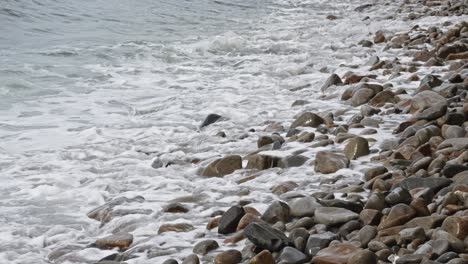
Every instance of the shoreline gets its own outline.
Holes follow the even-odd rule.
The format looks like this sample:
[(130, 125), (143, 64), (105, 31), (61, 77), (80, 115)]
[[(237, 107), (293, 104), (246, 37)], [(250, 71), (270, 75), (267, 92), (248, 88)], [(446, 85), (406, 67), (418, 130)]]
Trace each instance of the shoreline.
[[(170, 222), (159, 225), (158, 234), (169, 232), (198, 232), (201, 225), (207, 225), (209, 230), (193, 234), (197, 241), (193, 248), (195, 255), (170, 250), (152, 253), (133, 243), (134, 237), (129, 231), (98, 240), (90, 246), (107, 249), (118, 247), (123, 253), (112, 254), (97, 263), (133, 263), (132, 256), (145, 252), (149, 261), (168, 264), (183, 263), (187, 264), (204, 263), (272, 263), (273, 258), (289, 263), (390, 263), (389, 256), (399, 256), (395, 263), (429, 263), (426, 258), (433, 260), (455, 250), (454, 260), (468, 261), (467, 240), (460, 239), (466, 232), (468, 219), (467, 202), (467, 135), (466, 128), (468, 75), (466, 49), (461, 52), (435, 52), (420, 50), (425, 44), (445, 46), (468, 36), (468, 24), (465, 23), (457, 33), (456, 24), (447, 24), (435, 29), (425, 27), (413, 28), (408, 35), (384, 33), (371, 36), (362, 36), (364, 40), (353, 47), (377, 47), (380, 58), (367, 65), (340, 65), (336, 70), (324, 69), (330, 76), (320, 88), (323, 94), (316, 100), (333, 100), (344, 105), (334, 112), (322, 113), (320, 109), (300, 111), (291, 124), (287, 121), (260, 125), (264, 131), (254, 130), (259, 150), (242, 157), (232, 153), (217, 160), (190, 159), (198, 171), (199, 177), (215, 180), (220, 176), (241, 185), (262, 177), (274, 177), (285, 173), (285, 180), (272, 187), (272, 194), (263, 197), (263, 205), (251, 198), (257, 192), (251, 185), (238, 191), (238, 201), (223, 201), (227, 210), (210, 212), (210, 222), (200, 221), (191, 224)], [(143, 202), (137, 197), (133, 199), (114, 200), (90, 212), (88, 216), (105, 224), (114, 216), (118, 215), (113, 208), (121, 204)], [(167, 219), (172, 220), (191, 209), (184, 203), (198, 199), (192, 196), (173, 200), (161, 211), (175, 216)], [(315, 171), (308, 174), (319, 178), (303, 185), (294, 182), (294, 172), (300, 170), (307, 165)], [(436, 183), (405, 181), (414, 177), (425, 179), (447, 179)], [(416, 19), (419, 14), (410, 7), (403, 7), (408, 19)], [(166, 167), (170, 161), (154, 160), (152, 167)], [(311, 103), (301, 99), (293, 102), (293, 107), (306, 106)], [(292, 92), (309, 89), (310, 85), (292, 88)], [(457, 76), (449, 76), (447, 72), (455, 72), (462, 67)], [(437, 254), (432, 241), (449, 241), (437, 243)], [(240, 174), (230, 175), (238, 169), (243, 169)], [(427, 220), (432, 225), (427, 229), (418, 227), (428, 225)], [(455, 187), (451, 184), (459, 179), (460, 183)], [(361, 9), (377, 7), (362, 5)], [(165, 255), (178, 256), (172, 260)], [(435, 220), (429, 215), (438, 213)], [(265, 240), (259, 241), (255, 239), (263, 236)], [(273, 243), (272, 238), (282, 243)], [(390, 139), (385, 139), (395, 131)], [(332, 20), (340, 17), (328, 17)]]

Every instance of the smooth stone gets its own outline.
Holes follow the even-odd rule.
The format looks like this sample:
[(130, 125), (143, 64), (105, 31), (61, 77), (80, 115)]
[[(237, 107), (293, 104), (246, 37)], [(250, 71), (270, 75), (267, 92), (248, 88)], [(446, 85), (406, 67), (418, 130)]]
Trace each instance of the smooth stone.
[(402, 243), (409, 242), (418, 239), (421, 241), (425, 241), (426, 239), (426, 237), (424, 229), (421, 227), (415, 227), (413, 228), (408, 228), (404, 229), (399, 232), (400, 240), (401, 238)]
[(242, 259), (242, 255), (240, 251), (233, 249), (229, 249), (231, 250), (227, 250), (220, 253), (215, 257), (214, 263), (217, 264), (234, 264), (241, 263)]
[(100, 239), (97, 239), (95, 243), (99, 248), (110, 249), (114, 248), (118, 248), (121, 250), (125, 250), (130, 246), (133, 241), (133, 235), (125, 232), (120, 232), (122, 233), (118, 233), (110, 235)]
[(279, 251), (283, 248), (287, 246), (292, 245), (292, 241), (284, 235), (281, 231), (277, 230), (266, 224), (251, 223), (244, 229), (244, 233), (247, 238), (256, 246), (261, 249), (266, 249), (273, 252)]
[(442, 229), (459, 239), (464, 240), (468, 235), (468, 215), (464, 215), (466, 216), (450, 216), (446, 218), (442, 224)]
[(297, 249), (292, 247), (285, 247), (281, 252), (280, 257), (279, 255), (279, 260), (285, 264), (300, 264), (305, 263), (308, 259), (308, 257), (303, 253)]
[(193, 253), (201, 255), (205, 255), (211, 251), (216, 249), (219, 248), (219, 244), (214, 240), (211, 239), (207, 240), (206, 240), (196, 243), (193, 249)]
[(195, 254), (191, 254), (189, 255), (183, 259), (183, 260), (182, 264), (200, 264), (200, 261), (197, 255)]
[(161, 225), (158, 231), (158, 235), (159, 234), (167, 232), (187, 232), (193, 230), (194, 230), (194, 228), (191, 224), (185, 223), (178, 223), (176, 224), (165, 224)]
[(212, 162), (207, 166), (205, 168), (201, 169), (200, 174), (201, 176), (212, 177), (220, 177), (233, 173), (235, 170), (242, 169), (242, 159), (243, 158), (238, 155), (229, 155), (222, 158), (218, 159), (217, 159)]
[(252, 258), (250, 259), (249, 264), (274, 264), (276, 263), (271, 253), (267, 250), (263, 250)]
[(319, 251), (313, 259), (312, 263), (317, 264), (347, 264), (348, 261), (353, 255), (362, 250), (355, 246), (349, 243), (344, 243), (342, 244), (336, 244), (328, 247)]
[(322, 92), (326, 91), (329, 87), (334, 86), (342, 86), (343, 84), (343, 83), (340, 77), (336, 74), (332, 74), (332, 75), (328, 77), (324, 84), (322, 85), (321, 90)]
[(217, 114), (209, 114), (205, 119), (200, 126), (200, 128), (206, 127), (207, 126), (216, 122), (222, 118), (223, 117)]
[(328, 226), (336, 225), (339, 224), (347, 222), (359, 218), (358, 214), (349, 210), (343, 208), (327, 207), (320, 207), (315, 210), (315, 220), (317, 223), (324, 224)]
[(312, 197), (308, 196), (310, 197), (299, 198), (294, 200), (290, 202), (290, 215), (293, 217), (299, 217), (314, 216), (315, 212), (318, 207), (322, 207), (322, 205), (318, 202), (316, 198)]
[(434, 120), (442, 116), (446, 113), (447, 109), (447, 100), (443, 97), (437, 93), (432, 91), (423, 91), (413, 96), (411, 108), (413, 113), (413, 118), (417, 120), (423, 119), (430, 120)]
[(287, 222), (290, 216), (290, 212), (291, 210), (288, 204), (284, 202), (280, 201), (274, 201), (266, 210), (262, 216), (261, 219), (269, 223), (273, 224), (279, 221), (286, 222)]
[(363, 251), (359, 251), (354, 254), (348, 259), (347, 264), (377, 264), (378, 258), (377, 260), (377, 255), (373, 252), (369, 250), (361, 250)]
[(401, 225), (412, 219), (416, 214), (415, 210), (409, 206), (405, 204), (397, 204), (391, 208), (389, 213), (387, 217), (383, 219), (383, 220), (378, 227), (380, 231), (381, 230), (386, 229), (392, 227)]
[(241, 206), (233, 206), (227, 211), (223, 214), (219, 222), (218, 229), (218, 233), (223, 234), (227, 234), (235, 232), (239, 223), (241, 219), (245, 214), (245, 209)]
[(344, 149), (345, 156), (350, 160), (353, 160), (358, 158), (369, 154), (369, 146), (368, 142), (365, 138), (359, 137), (354, 137), (349, 140)]
[(359, 241), (363, 247), (367, 247), (370, 241), (376, 237), (377, 233), (377, 227), (368, 225), (366, 225), (357, 233), (357, 237), (359, 240)]
[(449, 179), (443, 178), (407, 178), (395, 185), (393, 188), (401, 187), (405, 189), (410, 191), (410, 190), (418, 188), (428, 188), (436, 192), (445, 187), (450, 185), (453, 181)]
[(302, 114), (291, 124), (291, 128), (304, 127), (315, 127), (315, 128), (324, 123), (324, 119), (316, 114), (310, 112), (306, 112)]
[(289, 155), (291, 156), (284, 157), (279, 160), (277, 165), (279, 166), (277, 167), (284, 168), (299, 167), (306, 163), (307, 162), (309, 158), (306, 157), (302, 155)]
[(315, 166), (315, 171), (320, 173), (327, 174), (333, 173), (341, 169), (348, 168), (350, 163), (349, 159), (344, 156), (344, 155), (327, 151), (320, 151), (316, 153)]
[(410, 203), (412, 199), (411, 195), (408, 190), (404, 189), (400, 187), (398, 187), (394, 189), (385, 197), (385, 201), (387, 204), (394, 205), (401, 203), (409, 204)]

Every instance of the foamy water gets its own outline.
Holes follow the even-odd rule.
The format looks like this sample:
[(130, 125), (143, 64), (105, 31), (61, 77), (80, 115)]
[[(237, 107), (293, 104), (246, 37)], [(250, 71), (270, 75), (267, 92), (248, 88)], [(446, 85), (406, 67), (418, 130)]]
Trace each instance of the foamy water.
[[(8, 41), (16, 39), (2, 36), (0, 101), (0, 263), (49, 263), (48, 254), (64, 247), (64, 255), (54, 259), (54, 263), (92, 263), (114, 252), (86, 247), (97, 239), (117, 231), (131, 232), (135, 238), (131, 251), (137, 258), (126, 261), (131, 264), (159, 263), (170, 257), (180, 258), (188, 254), (202, 232), (207, 237), (223, 240), (216, 232), (206, 231), (205, 226), (212, 212), (229, 207), (241, 200), (250, 200), (259, 211), (266, 209), (266, 203), (279, 198), (268, 190), (277, 183), (289, 180), (301, 183), (297, 192), (307, 194), (317, 189), (320, 178), (309, 165), (283, 170), (276, 168), (261, 172), (257, 178), (242, 184), (235, 183), (251, 173), (241, 170), (223, 178), (205, 178), (195, 175), (199, 165), (190, 162), (231, 154), (243, 155), (256, 150), (256, 140), (269, 122), (279, 122), (287, 128), (295, 115), (307, 110), (323, 113), (349, 108), (346, 118), (359, 111), (342, 104), (338, 97), (325, 101), (319, 99), (321, 83), (331, 74), (319, 72), (325, 66), (331, 73), (341, 64), (362, 64), (383, 47), (363, 48), (354, 44), (381, 28), (391, 31), (407, 29), (416, 23), (431, 23), (430, 19), (410, 22), (384, 20), (385, 13), (380, 5), (361, 13), (353, 11), (362, 1), (334, 1), (328, 4), (318, 0), (288, 1), (238, 1), (230, 4), (217, 1), (203, 1), (204, 12), (200, 19), (211, 18), (209, 22), (187, 26), (195, 14), (192, 7), (198, 3), (187, 1), (171, 7), (173, 12), (190, 12), (189, 22), (166, 15), (156, 21), (135, 14), (137, 26), (122, 22), (121, 28), (87, 20), (80, 15), (75, 19), (84, 19), (89, 28), (97, 27), (102, 36), (85, 33), (82, 40), (72, 33), (78, 29), (69, 24), (56, 34), (52, 27), (41, 49), (36, 49), (33, 42), (41, 40), (40, 33), (30, 33), (29, 45)], [(86, 216), (89, 211), (117, 197), (133, 198), (138, 196), (145, 198), (119, 205), (115, 209), (140, 209), (140, 213), (118, 216), (103, 226)], [(186, 233), (157, 233), (161, 223), (191, 223), (196, 229)], [(185, 214), (161, 213), (161, 208), (174, 199), (182, 200), (191, 210)], [(365, 158), (339, 173), (349, 176), (343, 182), (355, 182), (361, 176), (359, 169), (367, 163)], [(284, 151), (306, 150), (303, 155), (313, 158), (316, 152), (324, 148), (308, 149), (298, 143), (289, 143), (282, 147)], [(388, 138), (398, 119), (389, 115), (386, 123), (374, 138)], [(200, 130), (200, 122), (210, 113), (220, 114), (227, 119)], [(156, 169), (151, 166), (155, 159), (176, 164)], [(305, 99), (312, 103), (299, 107), (290, 107), (296, 99)], [(332, 13), (341, 18), (333, 22), (324, 18)], [(1, 31), (14, 35), (16, 29), (0, 27)], [(138, 6), (140, 12), (157, 9), (154, 4), (149, 9)], [(214, 136), (220, 131), (226, 132), (227, 138)], [(6, 25), (13, 26), (17, 21), (10, 17)], [(150, 22), (164, 29), (152, 30)], [(343, 74), (350, 69), (340, 68), (336, 73)], [(307, 84), (312, 86), (299, 90), (292, 89)], [(165, 32), (160, 40), (152, 34)], [(127, 22), (132, 21), (130, 12), (125, 14)], [(15, 45), (24, 45), (23, 53)], [(96, 38), (96, 45), (90, 45), (92, 38)], [(400, 84), (403, 78), (391, 80)], [(89, 12), (101, 13), (89, 7)], [(367, 68), (352, 69), (358, 72)], [(28, 19), (36, 18), (29, 13)]]

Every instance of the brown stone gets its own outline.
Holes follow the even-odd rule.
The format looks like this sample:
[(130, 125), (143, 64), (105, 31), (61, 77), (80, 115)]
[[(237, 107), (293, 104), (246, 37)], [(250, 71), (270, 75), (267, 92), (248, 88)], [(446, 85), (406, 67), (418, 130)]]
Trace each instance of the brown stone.
[(446, 231), (459, 239), (464, 240), (468, 235), (468, 216), (448, 216), (444, 221), (442, 225), (442, 229)]
[(264, 223), (264, 221), (262, 220), (257, 216), (253, 214), (249, 213), (248, 213), (244, 215), (239, 222), (238, 226), (237, 227), (236, 231), (239, 231), (243, 229), (249, 224), (253, 222), (260, 223)]
[(240, 156), (236, 155), (230, 155), (216, 160), (210, 163), (206, 168), (202, 169), (200, 174), (201, 176), (214, 177), (220, 177), (233, 173), (235, 170), (242, 169), (242, 159)]
[(325, 174), (333, 173), (341, 169), (350, 167), (349, 166), (349, 159), (347, 159), (344, 155), (327, 151), (320, 151), (316, 153), (315, 166), (315, 171), (318, 172)]
[(236, 264), (241, 262), (242, 260), (242, 254), (238, 250), (232, 249), (231, 250), (227, 250), (220, 253), (215, 257), (214, 263), (217, 264)]
[(271, 253), (267, 250), (263, 250), (252, 258), (251, 260), (250, 258), (249, 264), (275, 264), (275, 261)]
[(365, 138), (359, 137), (354, 137), (349, 140), (344, 149), (345, 156), (350, 160), (353, 160), (358, 158), (369, 154), (369, 146), (368, 142)]
[(415, 210), (409, 206), (405, 204), (397, 204), (391, 208), (389, 215), (381, 222), (378, 228), (380, 230), (381, 230), (395, 226), (398, 226), (404, 224), (408, 221), (412, 219), (416, 214)]
[(206, 227), (207, 230), (210, 230), (215, 228), (218, 227), (220, 219), (221, 219), (221, 216), (217, 216), (219, 217), (212, 218), (208, 223)]
[(179, 223), (175, 224), (165, 224), (161, 225), (158, 231), (158, 235), (159, 234), (167, 232), (187, 232), (192, 230), (195, 228), (191, 225), (186, 223)]
[(333, 245), (319, 251), (313, 259), (311, 263), (318, 264), (346, 264), (351, 257), (358, 252), (363, 250), (353, 245), (348, 243), (344, 243)]
[(379, 224), (380, 220), (382, 216), (381, 212), (377, 210), (371, 209), (363, 209), (360, 213), (359, 219), (363, 224), (364, 225), (375, 225)]
[(95, 242), (98, 247), (106, 249), (118, 248), (122, 251), (126, 250), (131, 244), (133, 241), (133, 235), (129, 234), (129, 233), (124, 232), (122, 233), (118, 233), (99, 239)]

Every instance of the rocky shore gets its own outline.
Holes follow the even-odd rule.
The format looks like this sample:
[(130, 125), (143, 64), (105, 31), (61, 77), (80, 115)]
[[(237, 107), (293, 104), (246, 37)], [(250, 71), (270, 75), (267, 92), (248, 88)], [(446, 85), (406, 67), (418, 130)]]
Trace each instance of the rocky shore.
[[(258, 150), (246, 155), (227, 154), (217, 159), (192, 160), (198, 167), (198, 177), (224, 177), (238, 170), (246, 171), (237, 180), (238, 185), (249, 182), (268, 170), (311, 166), (320, 179), (320, 191), (309, 192), (293, 180), (282, 181), (270, 190), (277, 197), (264, 207), (257, 208), (251, 200), (240, 199), (224, 210), (215, 210), (206, 224), (206, 233), (197, 234), (199, 240), (192, 248), (192, 253), (165, 259), (164, 264), (195, 264), (202, 263), (233, 264), (237, 263), (266, 264), (278, 263), (287, 264), (313, 263), (318, 264), (362, 264), (385, 263), (408, 264), (468, 263), (468, 21), (437, 23), (440, 17), (468, 15), (468, 3), (464, 1), (405, 1), (400, 7), (397, 19), (413, 20), (425, 16), (432, 17), (434, 21), (430, 26), (415, 26), (404, 32), (390, 33), (383, 29), (376, 31), (373, 36), (364, 36), (357, 46), (381, 48), (381, 55), (373, 57), (363, 65), (338, 65), (347, 71), (342, 75), (323, 68), (329, 75), (320, 88), (322, 100), (338, 99), (347, 107), (333, 112), (309, 111), (299, 113), (291, 123), (269, 123), (256, 141)], [(130, 232), (119, 232), (97, 240), (90, 246), (102, 249), (116, 248), (120, 251), (98, 261), (102, 264), (130, 263), (137, 252), (132, 250), (133, 236)], [(114, 217), (127, 213), (112, 209), (119, 204), (143, 202), (144, 197), (116, 199), (89, 212), (88, 216), (104, 224)], [(168, 223), (160, 225), (158, 233), (192, 231), (196, 227), (187, 223)], [(190, 210), (181, 199), (167, 204), (163, 213), (183, 214)], [(202, 123), (201, 129), (222, 120), (223, 116), (212, 114)], [(292, 108), (310, 103), (302, 98), (293, 103)], [(345, 178), (351, 171), (363, 177), (359, 180)], [(356, 13), (373, 6), (368, 4), (356, 7)], [(156, 159), (153, 166), (170, 166)], [(341, 18), (330, 14), (327, 19), (333, 20)], [(391, 129), (392, 137), (381, 131)], [(216, 136), (226, 137), (221, 130)]]

